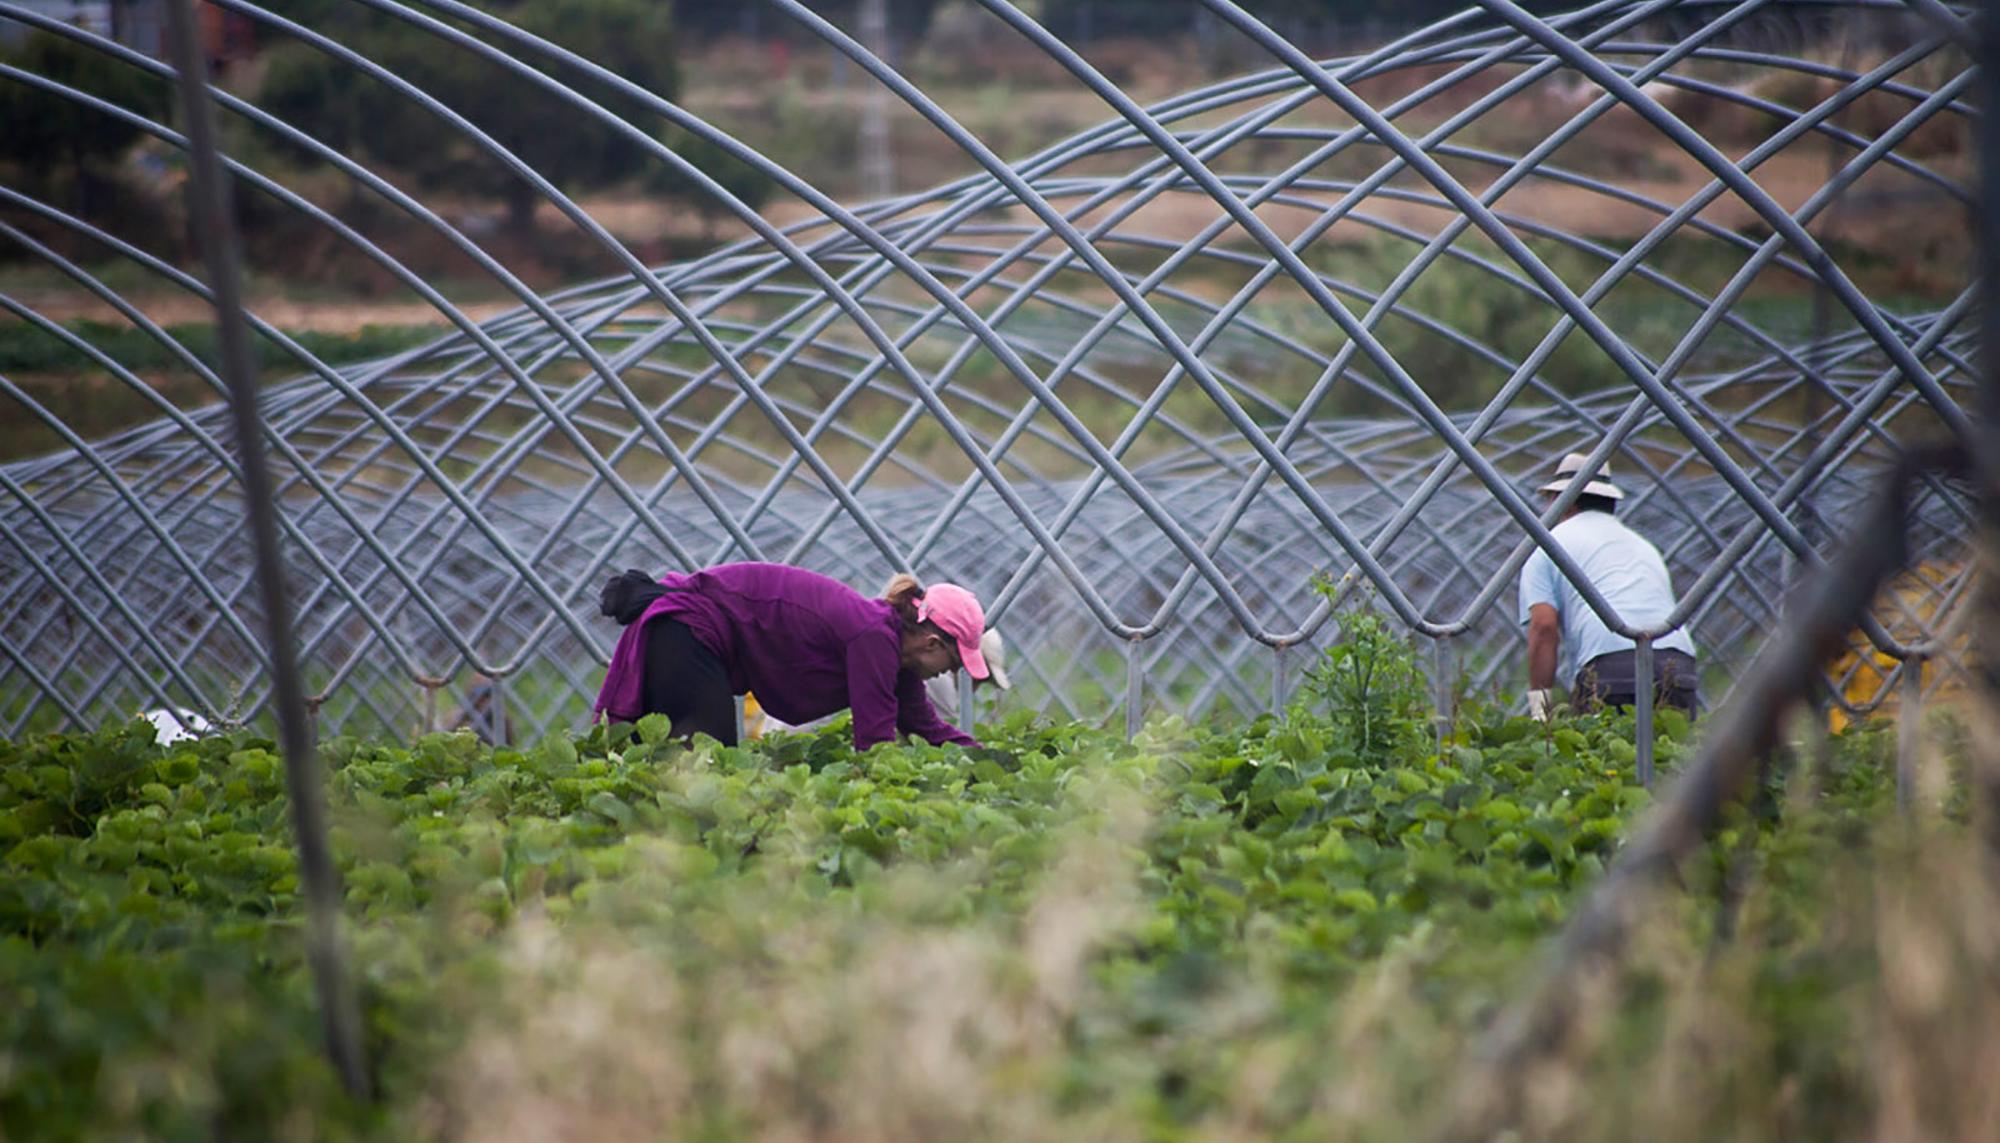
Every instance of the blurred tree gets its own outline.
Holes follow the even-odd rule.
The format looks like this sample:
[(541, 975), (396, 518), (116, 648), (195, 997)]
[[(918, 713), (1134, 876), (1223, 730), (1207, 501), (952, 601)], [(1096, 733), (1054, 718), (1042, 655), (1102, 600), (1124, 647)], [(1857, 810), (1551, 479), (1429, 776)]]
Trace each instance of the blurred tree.
[[(326, 0), (298, 0), (273, 7), (334, 36), (466, 118), (565, 192), (602, 187), (645, 172), (653, 163), (638, 140), (493, 62), (400, 21), (373, 19)], [(418, 103), (306, 44), (293, 43), (272, 51), (259, 103), (336, 149), (408, 175), (426, 190), (497, 199), (505, 202), (510, 229), (531, 232), (539, 191)], [(664, 98), (674, 98), (678, 85), (669, 7), (651, 0), (488, 0), (484, 8)], [(508, 50), (647, 133), (657, 133), (657, 119), (643, 105), (579, 71), (517, 50)]]
[[(760, 37), (795, 34), (796, 22), (779, 10), (763, 2), (746, 4), (739, 0), (672, 0), (676, 25), (691, 36), (706, 37), (737, 35)], [(913, 47), (927, 33), (940, 0), (888, 0), (888, 16), (892, 39), (901, 48)], [(802, 0), (805, 6), (851, 34), (856, 34), (859, 0)]]
[[(69, 179), (76, 213), (87, 214), (109, 176), (106, 169), (143, 134), (137, 127), (57, 93), (11, 80), (0, 83), (0, 161), (15, 168), (22, 179), (45, 196), (53, 194), (64, 178)], [(165, 119), (173, 101), (172, 90), (160, 80), (75, 41), (39, 32), (5, 58), (13, 65), (156, 120)]]
[(1039, 21), (1057, 36), (1067, 41), (1082, 43), (1104, 38), (1135, 36), (1172, 36), (1191, 31), (1201, 7), (1196, 4), (1160, 3), (1146, 0), (1044, 0)]
[[(1200, 3), (1168, 0), (1043, 0), (1038, 19), (1059, 36), (1078, 43), (1117, 37), (1177, 35), (1194, 32), (1205, 14), (1219, 25), (1220, 21)], [(1473, 0), (1236, 0), (1244, 10), (1284, 35), (1302, 27), (1354, 26), (1417, 27), (1473, 7)], [(1524, 0), (1523, 7), (1540, 14), (1564, 11), (1577, 6), (1574, 0)]]
[[(670, 148), (751, 209), (758, 210), (766, 203), (775, 184), (765, 173), (730, 154), (720, 146), (676, 129), (667, 132), (666, 141)], [(663, 163), (651, 165), (645, 182), (648, 190), (687, 201), (702, 218), (706, 235), (712, 242), (716, 220), (733, 215), (723, 201), (697, 184), (695, 180)]]

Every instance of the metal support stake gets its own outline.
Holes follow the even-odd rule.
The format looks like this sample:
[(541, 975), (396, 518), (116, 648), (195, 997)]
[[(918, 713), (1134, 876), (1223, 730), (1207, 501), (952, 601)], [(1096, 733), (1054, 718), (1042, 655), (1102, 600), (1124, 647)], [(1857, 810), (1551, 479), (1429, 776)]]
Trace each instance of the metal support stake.
[(957, 673), (958, 679), (958, 698), (959, 728), (970, 734), (974, 721), (974, 684), (968, 672), (961, 671)]
[(1435, 709), (1434, 716), (1438, 750), (1442, 755), (1451, 729), (1455, 722), (1455, 690), (1453, 673), (1455, 664), (1455, 656), (1450, 636), (1438, 636), (1434, 641), (1434, 675), (1433, 682)]
[[(488, 724), (492, 743), (496, 745), (511, 744), (511, 735), (508, 731), (509, 725), (506, 708), (506, 676), (497, 674), (490, 677), (490, 701), (488, 709)], [(739, 723), (739, 742), (741, 739), (741, 727)]]
[(1641, 785), (1648, 789), (1652, 788), (1654, 775), (1654, 755), (1653, 728), (1655, 671), (1653, 642), (1651, 636), (1642, 636), (1635, 640), (1636, 704), (1635, 746), (1637, 757), (1637, 773)]
[(1271, 713), (1282, 721), (1286, 712), (1288, 673), (1288, 644), (1279, 644), (1274, 647), (1274, 678)]
[(259, 596), (264, 614), (275, 705), (285, 763), (288, 797), (308, 915), (307, 956), (317, 992), (329, 1053), (349, 1095), (367, 1098), (367, 1080), (360, 1047), (358, 1011), (342, 961), (339, 931), (341, 891), (329, 844), (320, 776), (314, 763), (311, 734), (281, 562), (274, 487), (268, 471), (248, 327), (242, 306), (240, 273), (229, 188), (221, 162), (192, 0), (173, 0), (167, 7), (169, 41), (178, 78), (190, 160), (189, 211), (194, 233), (208, 268), (217, 314), (222, 373), (227, 384), (247, 514), (257, 559)]
[(422, 692), (422, 720), (420, 735), (434, 733), (439, 729), (438, 708), (438, 684), (425, 679), (420, 685)]
[(1135, 738), (1141, 723), (1141, 704), (1143, 692), (1141, 657), (1142, 639), (1133, 638), (1127, 644), (1127, 659), (1128, 673), (1126, 703), (1126, 737), (1128, 742)]
[(1923, 659), (1915, 654), (1903, 659), (1901, 670), (1898, 718), (1896, 786), (1898, 808), (1908, 814), (1914, 807), (1917, 782), (1917, 770), (1920, 760), (1918, 745), (1921, 731)]

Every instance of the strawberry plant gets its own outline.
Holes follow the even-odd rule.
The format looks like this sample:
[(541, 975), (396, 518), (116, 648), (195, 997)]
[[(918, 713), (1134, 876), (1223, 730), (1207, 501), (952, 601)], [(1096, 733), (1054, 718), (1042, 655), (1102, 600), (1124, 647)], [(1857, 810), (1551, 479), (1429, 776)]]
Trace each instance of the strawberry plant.
[[(983, 749), (902, 744), (856, 754), (842, 725), (738, 747), (676, 742), (658, 717), (520, 748), (489, 748), (464, 732), (396, 743), (333, 739), (320, 746), (344, 891), (349, 966), (361, 993), (378, 1103), (347, 1102), (319, 1052), (279, 756), (249, 731), (157, 747), (146, 724), (0, 744), (0, 1121), (23, 1137), (277, 1135), (408, 1138), (504, 1129), (482, 1115), (538, 1094), (567, 1134), (615, 1133), (619, 1115), (643, 1113), (651, 1134), (737, 1137), (819, 1126), (824, 1135), (925, 1138), (949, 1127), (1005, 1134), (1173, 1135), (1207, 1125), (1311, 1135), (1418, 1121), (1450, 1058), (1608, 861), (1649, 795), (1634, 782), (1630, 716), (1603, 715), (1545, 725), (1471, 709), (1440, 746), (1404, 646), (1358, 616), (1292, 712), (1229, 730), (1158, 721), (1135, 741), (1021, 714), (982, 729)], [(1884, 803), (1885, 740), (1857, 730), (1813, 793), (1768, 799), (1688, 875), (1691, 903), (1752, 859), (1770, 890), (1737, 926), (1754, 965), (1802, 967), (1747, 976), (1743, 995), (1769, 1028), (1797, 1030), (1770, 1079), (1836, 1093), (1824, 1122), (1858, 1106), (1860, 1062), (1835, 1046), (1857, 1018), (1832, 998), (1867, 973), (1875, 954), (1825, 925), (1832, 854), (1869, 849)], [(1393, 977), (1398, 1018), (1360, 1058), (1339, 1047)], [(1341, 1119), (1323, 1103), (1329, 1067), (1377, 1085), (1361, 1120)], [(1681, 758), (1689, 727), (1662, 713), (1662, 771)], [(1675, 931), (1706, 932), (1705, 911), (1691, 907)]]

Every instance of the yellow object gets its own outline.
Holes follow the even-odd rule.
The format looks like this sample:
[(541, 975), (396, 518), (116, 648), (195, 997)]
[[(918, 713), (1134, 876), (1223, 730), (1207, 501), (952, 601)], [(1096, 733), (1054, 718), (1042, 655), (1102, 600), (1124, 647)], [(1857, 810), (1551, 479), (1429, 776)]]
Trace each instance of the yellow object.
[[(1875, 714), (1893, 715), (1900, 707), (1897, 694), (1887, 689), (1900, 661), (1876, 648), (1864, 632), (1857, 628), (1847, 636), (1847, 650), (1828, 665), (1828, 679), (1838, 687), (1845, 702), (1864, 709), (1857, 717), (1836, 705), (1828, 710), (1828, 726), (1837, 734), (1857, 721)], [(1935, 631), (1941, 618), (1937, 613), (1939, 594), (1933, 587), (1952, 583), (1964, 571), (1963, 564), (1926, 563), (1899, 575), (1886, 586), (1877, 616), (1884, 627), (1909, 644), (1923, 637), (1908, 620), (1921, 620), (1924, 628)], [(1969, 651), (1969, 640), (1962, 635), (1939, 653), (1952, 655), (1963, 661)], [(1937, 677), (1937, 665), (1927, 661), (1921, 665), (1922, 681), (1926, 694)]]
[(746, 692), (743, 697), (742, 708), (743, 736), (747, 741), (761, 738), (766, 728), (767, 716), (755, 698), (754, 694)]

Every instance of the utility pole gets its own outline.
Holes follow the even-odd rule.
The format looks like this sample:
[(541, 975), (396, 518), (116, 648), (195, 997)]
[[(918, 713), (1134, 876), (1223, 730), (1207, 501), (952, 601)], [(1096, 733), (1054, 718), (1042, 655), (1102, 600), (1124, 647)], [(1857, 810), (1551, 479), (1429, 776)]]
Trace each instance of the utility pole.
[[(870, 200), (884, 199), (893, 193), (895, 183), (889, 123), (890, 92), (879, 82), (866, 85), (861, 106), (860, 140), (862, 187), (865, 197)], [(883, 61), (891, 63), (887, 0), (861, 0), (859, 12), (859, 37), (868, 50)]]

